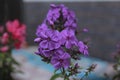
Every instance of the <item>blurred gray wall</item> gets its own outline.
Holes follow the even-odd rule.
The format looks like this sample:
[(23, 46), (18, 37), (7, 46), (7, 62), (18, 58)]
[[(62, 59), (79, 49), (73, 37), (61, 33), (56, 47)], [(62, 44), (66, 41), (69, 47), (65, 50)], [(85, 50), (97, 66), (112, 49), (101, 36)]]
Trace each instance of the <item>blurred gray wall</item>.
[(75, 11), (77, 18), (78, 22), (79, 30), (83, 29), (84, 27), (89, 29), (89, 32), (84, 34), (84, 38), (81, 34), (77, 36), (81, 39), (89, 37), (91, 38), (90, 45), (90, 56), (93, 56), (101, 58), (105, 60), (107, 60), (111, 61), (111, 54), (114, 50), (115, 52), (116, 45), (120, 40), (120, 2), (24, 2), (24, 21), (27, 25), (27, 40), (30, 45), (35, 45), (33, 40), (36, 36), (35, 34), (37, 26), (41, 24), (44, 19), (45, 18), (49, 8), (49, 5), (52, 3), (59, 4), (63, 3), (64, 4), (72, 10)]

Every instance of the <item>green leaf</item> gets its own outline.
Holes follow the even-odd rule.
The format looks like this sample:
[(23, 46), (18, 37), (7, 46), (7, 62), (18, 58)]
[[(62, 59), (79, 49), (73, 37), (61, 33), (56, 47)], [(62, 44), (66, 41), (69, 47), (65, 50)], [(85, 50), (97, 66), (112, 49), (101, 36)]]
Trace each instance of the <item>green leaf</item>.
[(55, 80), (63, 75), (60, 73), (56, 73), (58, 74), (54, 74), (50, 79), (51, 80)]

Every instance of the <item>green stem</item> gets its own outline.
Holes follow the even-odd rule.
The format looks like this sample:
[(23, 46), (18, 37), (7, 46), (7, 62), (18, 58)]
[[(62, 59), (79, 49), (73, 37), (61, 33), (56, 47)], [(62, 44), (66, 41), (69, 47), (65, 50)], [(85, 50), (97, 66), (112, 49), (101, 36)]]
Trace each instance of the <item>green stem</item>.
[(69, 80), (69, 78), (67, 74), (66, 73), (64, 68), (62, 68), (62, 71), (64, 80)]
[(8, 51), (8, 52), (4, 54), (2, 65), (2, 73), (1, 74), (2, 80), (13, 80), (11, 74), (12, 70), (13, 72), (12, 68), (13, 70), (12, 65), (12, 61), (10, 59), (10, 61), (9, 63), (7, 59), (10, 58), (11, 59), (12, 57), (10, 52), (12, 51)]

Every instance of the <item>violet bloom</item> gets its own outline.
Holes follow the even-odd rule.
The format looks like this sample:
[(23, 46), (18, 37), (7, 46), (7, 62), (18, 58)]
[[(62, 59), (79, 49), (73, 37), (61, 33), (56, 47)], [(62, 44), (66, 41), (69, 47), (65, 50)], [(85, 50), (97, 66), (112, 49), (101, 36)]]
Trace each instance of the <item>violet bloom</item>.
[(68, 8), (63, 5), (61, 5), (61, 10), (63, 18), (63, 19), (67, 19), (68, 13), (69, 9), (68, 11)]
[(77, 26), (76, 19), (75, 15), (73, 11), (68, 11), (67, 18), (67, 19), (64, 25), (65, 27), (70, 29), (75, 30)]
[(77, 46), (77, 38), (75, 36), (74, 31), (70, 30), (64, 30), (61, 32), (62, 38), (62, 43), (66, 45), (64, 46), (68, 49), (69, 49), (73, 46), (75, 46), (73, 45)]
[(61, 48), (50, 50), (41, 49), (39, 48), (40, 55), (41, 54), (45, 56), (45, 57), (52, 58), (52, 57), (60, 55), (60, 53), (64, 53), (65, 52), (61, 49), (63, 48)]
[(43, 55), (45, 57), (50, 58), (54, 55), (57, 50), (57, 49), (52, 50), (48, 50), (39, 48), (39, 52), (37, 54)]
[(64, 25), (67, 29), (75, 30), (77, 26), (76, 22), (73, 20), (67, 20)]
[(40, 55), (47, 58), (51, 58), (55, 51), (53, 50), (49, 50), (43, 49), (39, 47), (38, 50), (38, 52), (35, 52), (35, 54)]
[(81, 41), (78, 42), (79, 51), (85, 55), (88, 55), (88, 46), (86, 45)]
[(42, 23), (42, 24), (38, 26), (36, 33), (37, 37), (42, 37), (40, 35), (48, 29), (48, 26), (44, 23)]
[(59, 31), (55, 30), (49, 30), (51, 29), (47, 30), (43, 33), (39, 36), (41, 36), (41, 40), (39, 44), (39, 48), (40, 47), (44, 49), (48, 49), (51, 50), (59, 48), (61, 45), (60, 41), (61, 37)]
[(72, 11), (68, 11), (68, 14), (67, 19), (70, 20), (68, 19), (72, 20), (76, 20), (76, 17), (74, 12)]
[(41, 40), (41, 38), (37, 37), (39, 38), (36, 38), (35, 37), (34, 42), (39, 43)]
[(48, 24), (53, 25), (56, 20), (60, 17), (60, 8), (55, 5), (54, 6), (52, 3), (51, 8), (49, 11), (47, 15), (47, 19), (46, 20), (50, 23)]
[(69, 9), (62, 4), (61, 5), (57, 5), (51, 4), (51, 8), (48, 13), (47, 15), (46, 22), (47, 20), (50, 25), (54, 25), (54, 24), (56, 21), (59, 25), (60, 21), (62, 21), (64, 22), (60, 25), (64, 25), (65, 28), (69, 28), (70, 29), (75, 30), (77, 26), (76, 22), (76, 18), (74, 12), (69, 10)]
[(68, 53), (61, 51), (58, 51), (62, 53), (57, 53), (60, 55), (57, 55), (53, 57), (52, 56), (51, 63), (56, 69), (64, 68), (68, 68), (70, 65), (70, 55)]
[(48, 31), (48, 27), (45, 23), (41, 23), (43, 24), (39, 25), (36, 32), (37, 38), (34, 39), (34, 42), (39, 43), (42, 39), (41, 40), (41, 35), (45, 33), (46, 31), (47, 29)]

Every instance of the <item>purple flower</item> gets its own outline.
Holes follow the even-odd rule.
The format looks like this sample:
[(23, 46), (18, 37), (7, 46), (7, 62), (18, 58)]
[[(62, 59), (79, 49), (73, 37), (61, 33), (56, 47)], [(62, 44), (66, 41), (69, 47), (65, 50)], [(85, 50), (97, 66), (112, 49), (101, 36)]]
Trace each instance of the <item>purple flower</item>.
[(76, 20), (76, 17), (74, 12), (72, 11), (68, 11), (68, 14), (67, 19), (70, 20), (68, 19), (72, 20)]
[(86, 45), (81, 41), (78, 42), (79, 51), (85, 55), (88, 55), (88, 46)]
[(37, 37), (41, 37), (39, 36), (48, 29), (48, 26), (44, 23), (42, 23), (42, 24), (38, 26), (36, 33)]
[(74, 12), (69, 10), (69, 9), (62, 4), (61, 5), (57, 5), (51, 4), (51, 8), (48, 13), (47, 16), (46, 21), (51, 25), (60, 25), (65, 27), (66, 28), (70, 29), (75, 30), (77, 26), (76, 22), (76, 18)]
[(77, 26), (76, 22), (73, 20), (67, 20), (64, 25), (67, 29), (75, 30)]
[[(53, 64), (56, 69), (64, 68), (68, 68), (70, 64), (70, 55), (67, 53), (63, 51), (59, 51), (59, 54), (58, 52), (59, 55), (57, 55), (53, 57), (52, 57), (51, 62), (52, 66)], [(57, 53), (56, 52), (56, 54), (57, 54)]]
[(76, 19), (75, 15), (73, 11), (68, 11), (67, 18), (67, 19), (64, 25), (65, 27), (70, 29), (75, 30), (77, 26)]
[(47, 30), (40, 35), (42, 40), (41, 41), (39, 45), (39, 47), (44, 48), (42, 49), (47, 49), (51, 50), (59, 48), (61, 45), (60, 41), (61, 37), (59, 31), (55, 30), (49, 30), (51, 29)]
[(41, 38), (36, 38), (35, 37), (34, 42), (39, 43), (41, 40)]
[(55, 50), (49, 50), (43, 49), (39, 47), (38, 50), (39, 51), (35, 53), (38, 55), (41, 55), (48, 58), (52, 57), (53, 53), (54, 55)]
[(61, 53), (65, 53), (64, 52), (62, 48), (57, 48), (59, 49), (47, 50), (42, 50), (42, 48), (40, 52), (46, 57), (47, 57), (51, 58), (55, 56), (55, 57), (61, 54)]
[(63, 19), (67, 19), (69, 9), (68, 11), (68, 8), (63, 5), (61, 6), (61, 10), (63, 17)]
[(56, 20), (60, 17), (60, 8), (55, 5), (54, 6), (52, 3), (51, 8), (49, 11), (47, 15), (47, 19), (46, 20), (50, 23), (48, 24), (53, 25)]
[(73, 45), (77, 46), (77, 38), (75, 36), (74, 31), (70, 30), (64, 30), (61, 32), (62, 38), (62, 43), (66, 45), (64, 46), (68, 49), (69, 49), (73, 46), (75, 46)]
[[(38, 51), (36, 54), (42, 57), (43, 61), (47, 62), (52, 64), (56, 69), (65, 68), (65, 69), (69, 67), (71, 62), (71, 59), (75, 59), (76, 61), (77, 57), (76, 56), (80, 55), (78, 54), (73, 54), (73, 53), (78, 51), (75, 48), (75, 52), (72, 48), (74, 48), (74, 46), (78, 47), (80, 53), (82, 53), (86, 55), (88, 55), (88, 46), (86, 45), (81, 41), (78, 42), (78, 41), (75, 35), (75, 31), (77, 26), (75, 13), (74, 12), (70, 10), (62, 4), (60, 5), (51, 4), (51, 9), (49, 10), (47, 15), (46, 18), (42, 24), (38, 27), (36, 32), (37, 38), (35, 38), (34, 42), (37, 42), (39, 44)], [(76, 63), (74, 68), (78, 68), (79, 67)], [(70, 55), (68, 50), (70, 50), (72, 49), (73, 52), (70, 52)], [(85, 29), (83, 30), (87, 32), (87, 30)]]
[(51, 58), (54, 54), (55, 56), (55, 54), (59, 49), (48, 50), (42, 49), (44, 50), (40, 49), (42, 50), (40, 51), (42, 55), (44, 55), (46, 57)]

